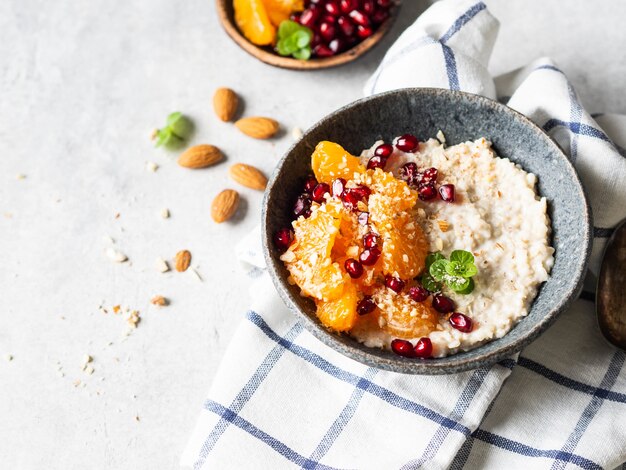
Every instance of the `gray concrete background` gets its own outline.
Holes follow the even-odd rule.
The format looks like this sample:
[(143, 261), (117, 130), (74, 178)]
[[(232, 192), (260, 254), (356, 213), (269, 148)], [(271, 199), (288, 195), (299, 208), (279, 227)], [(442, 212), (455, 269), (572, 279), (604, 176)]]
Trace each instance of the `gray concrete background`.
[[(213, 117), (210, 102), (217, 86), (231, 86), (244, 96), (246, 114), (265, 114), (280, 120), (288, 130), (295, 126), (306, 128), (328, 112), (361, 96), (361, 87), (395, 37), (429, 4), (423, 1), (407, 0), (391, 34), (371, 54), (352, 64), (323, 72), (305, 73), (275, 69), (258, 62), (239, 50), (221, 30), (211, 1), (117, 0), (70, 1), (6, 0), (0, 3), (0, 460), (3, 468), (126, 469), (175, 467), (224, 350), (249, 300), (244, 293), (248, 284), (235, 259), (232, 245), (259, 222), (261, 194), (243, 189), (244, 211), (235, 223), (218, 226), (209, 219), (210, 201), (221, 188), (235, 186), (226, 178), (228, 164), (195, 173), (176, 166), (173, 155), (152, 148), (148, 135), (173, 110), (182, 110), (194, 118), (198, 127), (193, 143), (209, 142), (221, 146), (230, 161), (249, 162), (269, 172), (290, 143), (289, 135), (273, 142), (254, 142)], [(511, 0), (485, 2), (502, 23), (491, 64), (494, 74), (507, 71), (539, 56), (550, 55), (570, 77), (589, 111), (626, 113), (624, 46), (626, 42), (625, 2)], [(153, 267), (156, 257), (170, 258), (183, 247), (190, 250), (203, 283), (188, 273), (159, 274)], [(98, 310), (101, 303), (108, 307), (118, 304), (140, 310), (143, 320), (136, 331), (123, 342), (124, 319)], [(132, 261), (120, 266), (105, 258), (108, 235)], [(159, 310), (148, 303), (155, 293), (170, 297), (173, 305)], [(93, 376), (81, 371), (82, 356), (93, 355)], [(145, 171), (147, 160), (161, 165), (156, 174)], [(163, 221), (158, 212), (166, 206), (173, 216)]]

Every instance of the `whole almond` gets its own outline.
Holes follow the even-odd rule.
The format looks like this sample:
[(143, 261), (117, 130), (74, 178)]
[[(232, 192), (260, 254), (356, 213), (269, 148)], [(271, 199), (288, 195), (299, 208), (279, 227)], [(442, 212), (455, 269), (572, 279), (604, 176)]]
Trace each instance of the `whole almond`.
[(268, 182), (267, 178), (260, 170), (250, 165), (238, 163), (231, 166), (229, 170), (229, 174), (233, 180), (244, 186), (252, 189), (263, 190), (266, 188)]
[(211, 216), (216, 223), (222, 223), (230, 219), (235, 213), (239, 205), (239, 195), (237, 191), (231, 189), (227, 189), (220, 192), (213, 200), (211, 210)]
[(218, 118), (224, 122), (231, 121), (234, 117), (237, 111), (239, 100), (237, 94), (232, 89), (226, 88), (218, 88), (215, 93), (213, 99), (214, 110)]
[(203, 144), (199, 145), (193, 146), (186, 150), (179, 156), (178, 163), (182, 167), (194, 169), (204, 168), (212, 165), (222, 160), (223, 156), (220, 150), (215, 146), (208, 144)]
[(235, 122), (235, 125), (240, 131), (249, 136), (258, 139), (267, 139), (275, 135), (279, 128), (278, 122), (273, 119), (265, 117), (247, 117), (239, 120)]
[(186, 250), (182, 250), (177, 253), (175, 257), (175, 268), (178, 272), (182, 272), (186, 271), (189, 267), (191, 262), (191, 253)]

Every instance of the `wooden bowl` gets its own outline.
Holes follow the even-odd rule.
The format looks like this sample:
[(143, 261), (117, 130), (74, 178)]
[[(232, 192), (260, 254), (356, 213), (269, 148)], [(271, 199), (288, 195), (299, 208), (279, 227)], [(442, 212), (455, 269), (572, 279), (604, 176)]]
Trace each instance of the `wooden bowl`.
[(233, 0), (216, 0), (217, 13), (220, 21), (227, 34), (246, 52), (258, 59), (273, 66), (295, 70), (310, 70), (334, 67), (350, 62), (363, 55), (379, 42), (384, 35), (389, 31), (397, 15), (398, 4), (391, 8), (389, 18), (379, 26), (373, 35), (343, 53), (328, 58), (312, 58), (307, 61), (280, 56), (269, 46), (257, 46), (248, 41), (239, 30), (234, 19)]

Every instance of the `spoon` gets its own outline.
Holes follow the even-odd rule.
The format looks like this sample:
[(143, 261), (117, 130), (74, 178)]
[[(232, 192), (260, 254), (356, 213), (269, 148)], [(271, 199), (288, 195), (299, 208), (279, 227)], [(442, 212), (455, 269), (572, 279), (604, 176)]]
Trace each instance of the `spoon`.
[(611, 344), (626, 351), (626, 218), (616, 228), (606, 246), (597, 285), (596, 296), (596, 311), (601, 332)]

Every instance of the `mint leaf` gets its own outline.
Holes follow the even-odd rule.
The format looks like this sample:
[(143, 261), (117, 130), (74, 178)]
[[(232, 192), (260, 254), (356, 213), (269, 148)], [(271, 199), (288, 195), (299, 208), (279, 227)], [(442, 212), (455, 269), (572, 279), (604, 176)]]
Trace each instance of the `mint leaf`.
[(461, 264), (456, 261), (449, 261), (445, 268), (446, 269), (446, 273), (452, 276), (463, 276), (465, 271), (465, 266)]
[(447, 266), (450, 262), (445, 259), (439, 259), (432, 264), (429, 268), (429, 273), (434, 279), (438, 281), (442, 281), (444, 277), (447, 273)]
[(158, 147), (165, 144), (171, 137), (172, 133), (168, 126), (166, 128), (158, 130), (157, 132), (157, 136), (155, 146)]
[(290, 36), (303, 28), (297, 22), (289, 20), (285, 20), (280, 23), (278, 31), (278, 39), (282, 39)]
[(298, 48), (300, 49), (304, 48), (309, 45), (311, 38), (311, 37), (306, 31), (302, 30), (298, 30), (290, 37), (295, 38), (295, 42)]
[(471, 280), (463, 277), (446, 275), (443, 280), (447, 286), (455, 292), (459, 292), (463, 291), (468, 288), (469, 284)]
[(455, 291), (459, 294), (464, 295), (470, 294), (474, 289), (475, 285), (473, 279), (472, 280), (471, 278), (467, 280), (469, 281), (467, 287), (461, 290)]
[(433, 253), (429, 253), (426, 258), (425, 262), (426, 266), (427, 271), (434, 262), (446, 258), (439, 252), (435, 252)]
[(177, 121), (182, 117), (182, 113), (180, 112), (174, 112), (170, 114), (169, 114), (166, 120), (166, 125), (169, 126), (173, 125)]
[(469, 278), (470, 278), (476, 275), (478, 271), (476, 266), (472, 263), (465, 266), (465, 270), (464, 277)]
[(280, 40), (277, 44), (276, 47), (276, 51), (282, 56), (289, 56), (294, 52), (286, 45), (285, 41)]
[(285, 56), (291, 55), (292, 51), (285, 45), (285, 41), (278, 41), (276, 44), (276, 50), (280, 55)]
[(423, 287), (429, 291), (432, 292), (437, 292), (441, 291), (442, 287), (442, 285), (438, 282), (429, 274), (425, 274), (421, 277), (420, 281)]
[(311, 55), (311, 51), (310, 47), (306, 47), (306, 48), (301, 49), (293, 53), (293, 57), (297, 59), (303, 60), (307, 60), (309, 59)]
[(462, 265), (473, 264), (474, 262), (474, 258), (473, 254), (467, 251), (463, 250), (454, 250), (450, 255), (450, 261), (455, 261)]
[[(182, 139), (188, 138), (191, 134), (193, 130), (193, 124), (190, 120), (180, 113), (175, 113), (179, 115), (173, 122), (169, 123), (170, 130), (178, 137)], [(169, 117), (167, 121), (169, 122)]]
[(313, 37), (313, 33), (310, 29), (290, 20), (285, 20), (280, 23), (278, 30), (278, 40), (275, 49), (280, 56), (292, 56), (301, 60), (308, 60), (311, 55), (311, 51), (310, 44)]

